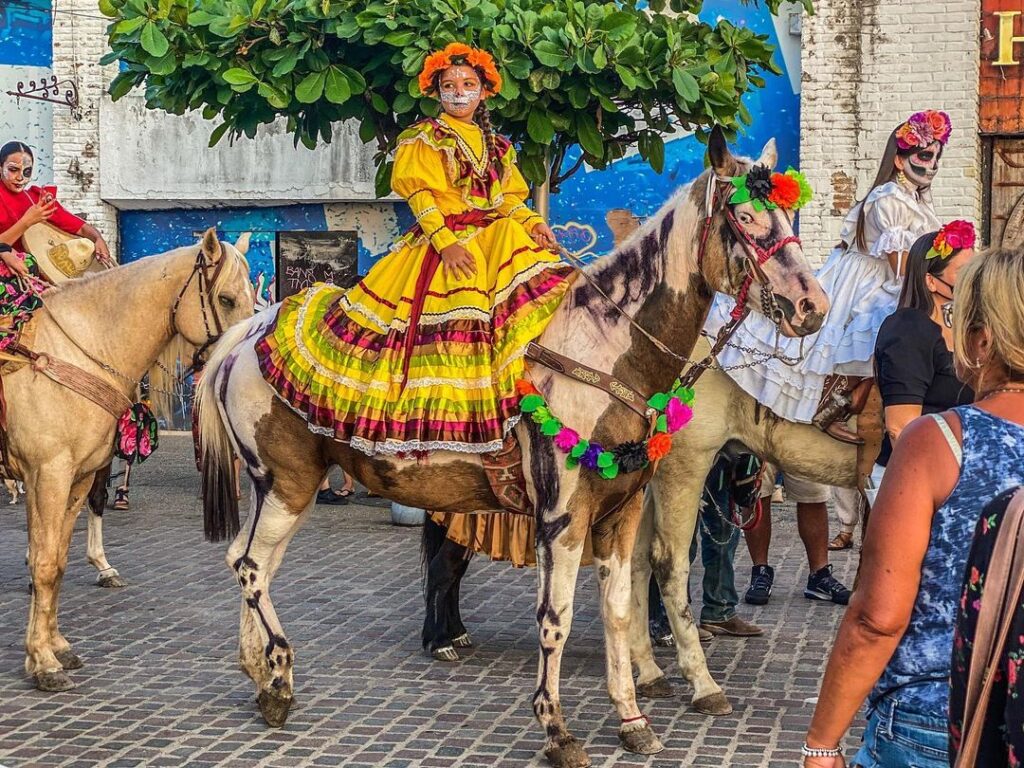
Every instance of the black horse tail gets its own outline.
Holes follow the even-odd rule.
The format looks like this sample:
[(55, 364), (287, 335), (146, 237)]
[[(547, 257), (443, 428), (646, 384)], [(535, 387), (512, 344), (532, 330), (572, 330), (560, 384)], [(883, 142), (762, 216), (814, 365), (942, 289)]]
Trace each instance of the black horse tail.
[(193, 436), (197, 439), (202, 486), (205, 536), (210, 542), (222, 541), (237, 534), (240, 528), (238, 499), (235, 494), (234, 459), (235, 453), (226, 421), (227, 417), (218, 399), (218, 388), (223, 389), (231, 370), (230, 354), (244, 339), (253, 321), (239, 323), (229, 329), (213, 347), (196, 392), (193, 417)]

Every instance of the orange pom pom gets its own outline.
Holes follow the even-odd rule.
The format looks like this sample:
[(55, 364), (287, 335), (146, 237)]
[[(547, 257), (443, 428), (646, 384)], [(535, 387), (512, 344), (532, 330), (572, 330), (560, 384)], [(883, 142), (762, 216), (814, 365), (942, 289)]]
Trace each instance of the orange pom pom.
[(515, 386), (516, 391), (519, 395), (524, 396), (532, 394), (539, 394), (539, 392), (531, 382), (525, 379), (520, 379), (516, 381)]
[(793, 208), (797, 202), (800, 196), (800, 187), (798, 181), (791, 177), (781, 173), (774, 173), (771, 175), (772, 189), (768, 197), (769, 201), (782, 208), (786, 209)]
[(652, 461), (656, 461), (664, 457), (670, 452), (672, 445), (672, 438), (666, 433), (657, 433), (648, 440), (647, 447), (647, 456)]

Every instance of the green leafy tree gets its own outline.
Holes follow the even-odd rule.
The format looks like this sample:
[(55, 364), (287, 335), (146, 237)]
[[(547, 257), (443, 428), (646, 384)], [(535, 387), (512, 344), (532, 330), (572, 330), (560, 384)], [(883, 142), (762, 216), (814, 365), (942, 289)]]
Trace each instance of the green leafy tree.
[[(438, 104), (420, 94), (416, 78), (428, 53), (454, 40), (478, 44), (494, 54), (505, 83), (501, 94), (489, 101), (496, 125), (519, 145), (522, 171), (534, 184), (550, 180), (553, 191), (585, 162), (600, 169), (633, 147), (659, 173), (664, 163), (663, 135), (679, 127), (696, 130), (717, 122), (731, 132), (752, 120), (741, 100), (745, 93), (764, 84), (762, 72), (778, 73), (767, 38), (722, 19), (713, 25), (696, 19), (703, 0), (651, 0), (649, 9), (639, 8), (636, 0), (597, 2), (590, 0), (98, 0), (101, 11), (110, 18), (108, 63), (120, 62), (122, 69), (109, 86), (114, 100), (144, 86), (147, 106), (177, 114), (200, 109), (206, 119), (221, 119), (211, 136), (211, 146), (222, 138), (255, 137), (258, 126), (284, 116), (295, 140), (310, 148), (331, 140), (335, 123), (357, 120), (362, 141), (377, 143), (378, 193), (386, 193), (392, 165), (388, 159), (398, 133), (424, 114), (436, 115)], [(577, 163), (564, 169), (566, 154), (577, 145), (582, 151)], [(776, 12), (782, 0), (766, 0), (770, 10)]]

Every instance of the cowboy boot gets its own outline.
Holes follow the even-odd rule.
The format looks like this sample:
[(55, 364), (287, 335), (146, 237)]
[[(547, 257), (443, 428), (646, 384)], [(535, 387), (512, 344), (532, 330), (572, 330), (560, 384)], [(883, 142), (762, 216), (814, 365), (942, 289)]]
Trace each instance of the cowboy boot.
[[(864, 441), (856, 434), (846, 427), (845, 422), (862, 408), (870, 388), (871, 379), (857, 377), (831, 376), (826, 379), (821, 402), (812, 423), (831, 437), (845, 443), (863, 446)], [(867, 387), (862, 386), (867, 383)]]

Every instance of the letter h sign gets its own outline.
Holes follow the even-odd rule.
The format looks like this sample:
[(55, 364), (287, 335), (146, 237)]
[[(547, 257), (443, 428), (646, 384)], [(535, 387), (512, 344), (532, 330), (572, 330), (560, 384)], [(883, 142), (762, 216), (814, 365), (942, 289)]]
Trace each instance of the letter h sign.
[(998, 39), (998, 54), (996, 60), (992, 63), (996, 66), (1012, 66), (1020, 63), (1014, 57), (1014, 45), (1018, 43), (1024, 43), (1024, 36), (1014, 36), (1015, 18), (1021, 15), (1022, 11), (995, 11), (994, 15), (999, 18)]

